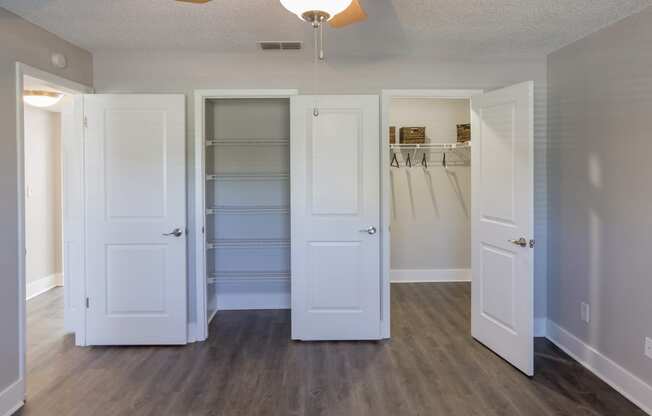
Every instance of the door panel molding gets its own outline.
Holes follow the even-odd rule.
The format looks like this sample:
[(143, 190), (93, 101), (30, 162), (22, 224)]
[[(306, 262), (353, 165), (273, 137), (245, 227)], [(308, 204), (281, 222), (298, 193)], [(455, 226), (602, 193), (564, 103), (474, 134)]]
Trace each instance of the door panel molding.
[(472, 302), (471, 325), (473, 337), (495, 352), (527, 375), (534, 375), (533, 348), (534, 326), (533, 290), (534, 285), (533, 270), (534, 249), (526, 244), (521, 245), (518, 239), (531, 240), (534, 234), (534, 173), (533, 82), (526, 82), (471, 98), (472, 150)]
[(377, 96), (298, 96), (291, 99), (292, 128), (291, 147), (291, 186), (292, 338), (300, 340), (368, 340), (381, 338), (380, 319), (380, 235), (366, 232), (367, 227), (380, 227), (380, 179), (379, 102)]
[(86, 310), (87, 345), (143, 345), (186, 344), (188, 329), (187, 315), (186, 232), (172, 233), (174, 229), (186, 230), (185, 133), (185, 97), (181, 95), (154, 95), (101, 94), (84, 96), (86, 128), (85, 152), (86, 200), (86, 274), (88, 306)]

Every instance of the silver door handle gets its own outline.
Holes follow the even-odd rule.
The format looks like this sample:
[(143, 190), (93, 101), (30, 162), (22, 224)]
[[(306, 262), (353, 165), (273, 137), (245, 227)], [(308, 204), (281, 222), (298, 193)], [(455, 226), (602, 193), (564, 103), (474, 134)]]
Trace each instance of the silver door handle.
[(367, 227), (369, 228), (359, 230), (359, 232), (364, 233), (368, 233), (369, 235), (373, 235), (377, 233), (377, 229), (373, 226)]
[(180, 237), (183, 235), (183, 231), (179, 228), (176, 228), (172, 231), (173, 232), (161, 234), (164, 236), (169, 236)]
[(511, 243), (522, 247), (527, 247), (528, 243), (526, 239), (522, 237), (521, 238), (512, 240), (507, 240)]

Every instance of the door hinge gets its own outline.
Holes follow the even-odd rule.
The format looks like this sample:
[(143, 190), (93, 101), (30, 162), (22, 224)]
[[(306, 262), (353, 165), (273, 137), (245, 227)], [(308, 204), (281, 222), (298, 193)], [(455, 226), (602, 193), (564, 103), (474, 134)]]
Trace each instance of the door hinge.
[(534, 239), (530, 239), (532, 240), (529, 240), (529, 246), (530, 248), (534, 248), (536, 243)]
[(84, 116), (83, 119), (83, 127), (86, 128), (88, 127), (88, 120), (86, 116)]
[(85, 300), (86, 308), (89, 309), (90, 305), (90, 301), (88, 297), (87, 296)]

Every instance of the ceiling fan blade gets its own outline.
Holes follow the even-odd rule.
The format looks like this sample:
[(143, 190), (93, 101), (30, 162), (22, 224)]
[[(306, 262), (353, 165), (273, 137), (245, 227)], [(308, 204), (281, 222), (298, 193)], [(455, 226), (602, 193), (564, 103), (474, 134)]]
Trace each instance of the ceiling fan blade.
[(342, 12), (334, 16), (329, 22), (330, 26), (334, 28), (338, 28), (346, 26), (355, 23), (366, 20), (368, 16), (360, 4), (359, 0), (353, 0), (349, 7)]
[(212, 0), (177, 0), (175, 1), (182, 2), (190, 3), (201, 4), (207, 3)]

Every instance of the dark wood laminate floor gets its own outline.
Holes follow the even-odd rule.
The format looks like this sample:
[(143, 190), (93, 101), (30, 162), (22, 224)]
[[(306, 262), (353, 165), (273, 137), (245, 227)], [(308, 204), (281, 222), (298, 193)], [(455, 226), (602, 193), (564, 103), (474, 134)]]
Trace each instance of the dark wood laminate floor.
[(645, 414), (543, 338), (536, 341), (536, 376), (530, 380), (472, 339), (469, 334), (469, 286), (465, 284), (403, 284), (392, 286), (392, 340), (378, 343), (364, 342), (303, 343), (290, 341), (289, 313), (285, 311), (220, 312), (212, 324), (210, 341), (182, 347), (76, 348), (71, 336), (63, 334), (62, 289), (54, 290), (28, 302), (28, 402), (18, 415), (214, 415), (225, 416), (310, 415), (375, 415), (489, 415), (601, 415), (633, 416)]

